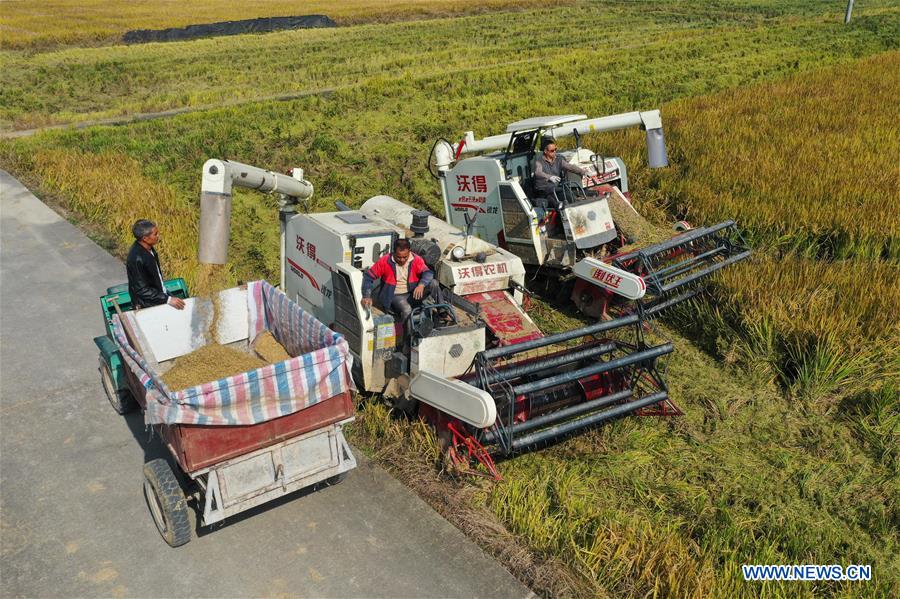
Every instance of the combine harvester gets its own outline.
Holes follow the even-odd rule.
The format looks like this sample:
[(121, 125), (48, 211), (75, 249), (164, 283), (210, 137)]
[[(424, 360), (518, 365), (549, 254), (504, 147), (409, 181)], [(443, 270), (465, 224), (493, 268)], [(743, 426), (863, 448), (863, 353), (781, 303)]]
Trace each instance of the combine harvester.
[[(715, 272), (750, 256), (750, 252), (732, 220), (693, 230), (684, 220), (674, 227), (681, 233), (669, 239), (643, 240), (649, 226), (631, 206), (626, 166), (619, 157), (603, 157), (581, 146), (581, 135), (635, 127), (645, 129), (650, 168), (667, 167), (668, 162), (659, 110), (588, 119), (585, 115), (567, 115), (531, 118), (510, 124), (502, 134), (476, 140), (471, 130), (456, 144), (438, 139), (428, 160), (437, 167), (431, 174), (440, 181), (447, 222), (459, 228), (465, 227), (473, 210), (479, 215), (474, 234), (519, 256), (528, 269), (530, 281), (539, 277), (549, 282), (557, 299), (571, 299), (582, 313), (595, 317), (607, 316), (608, 307), (618, 314), (634, 312), (651, 317), (664, 309), (696, 295), (703, 280)], [(556, 189), (558, 208), (541, 217), (535, 207), (534, 170), (544, 140), (575, 136), (576, 149), (561, 153), (566, 160), (589, 171), (584, 177), (569, 172)]]
[[(297, 205), (311, 196), (312, 187), (299, 168), (285, 175), (234, 162), (212, 159), (204, 164), (201, 207), (200, 261), (207, 264), (227, 263), (233, 185), (280, 194), (281, 250), (281, 287), (287, 295), (348, 341), (353, 358), (353, 375), (360, 390), (386, 395), (399, 409), (422, 416), (435, 427), (451, 461), (462, 467), (477, 459), (496, 477), (492, 455), (509, 455), (542, 445), (619, 416), (634, 413), (674, 414), (658, 361), (672, 351), (672, 344), (648, 345), (639, 313), (545, 337), (524, 310), (526, 268), (519, 256), (472, 234), (479, 221), (473, 217), (463, 230), (387, 196), (370, 197), (357, 211), (340, 204), (339, 212), (297, 214)], [(394, 316), (361, 306), (364, 271), (386, 254), (399, 237), (409, 237), (415, 253), (423, 257), (449, 299), (446, 304), (419, 306), (406, 323), (395, 322)], [(438, 311), (451, 314), (450, 321), (437, 317)]]

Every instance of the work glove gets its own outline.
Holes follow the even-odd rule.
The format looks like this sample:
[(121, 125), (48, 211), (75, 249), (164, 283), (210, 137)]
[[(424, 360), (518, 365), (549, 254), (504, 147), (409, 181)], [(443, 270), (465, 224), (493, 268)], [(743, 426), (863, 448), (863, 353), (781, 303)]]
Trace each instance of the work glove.
[(560, 183), (561, 179), (561, 177), (557, 176), (551, 176), (549, 179), (549, 181), (555, 185)]

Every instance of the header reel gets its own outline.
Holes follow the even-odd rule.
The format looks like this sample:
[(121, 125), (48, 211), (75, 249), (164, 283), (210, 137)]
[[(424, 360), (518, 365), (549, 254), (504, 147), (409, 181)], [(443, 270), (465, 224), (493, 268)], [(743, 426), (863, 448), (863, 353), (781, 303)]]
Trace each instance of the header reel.
[[(460, 378), (469, 384), (490, 393), (497, 404), (497, 418), (492, 427), (475, 432), (476, 439), (492, 453), (507, 456), (547, 444), (616, 417), (656, 406), (660, 415), (681, 414), (669, 399), (659, 359), (673, 351), (670, 342), (648, 347), (643, 338), (643, 325), (638, 314), (625, 317), (513, 345), (486, 350), (477, 355), (474, 372)], [(615, 331), (615, 337), (595, 337)]]
[(642, 277), (646, 285), (647, 299), (639, 304), (646, 315), (653, 316), (667, 308), (692, 297), (698, 293), (703, 280), (719, 270), (749, 257), (751, 252), (734, 222), (727, 220), (712, 226), (691, 229), (668, 240), (626, 253), (613, 256), (611, 265)]

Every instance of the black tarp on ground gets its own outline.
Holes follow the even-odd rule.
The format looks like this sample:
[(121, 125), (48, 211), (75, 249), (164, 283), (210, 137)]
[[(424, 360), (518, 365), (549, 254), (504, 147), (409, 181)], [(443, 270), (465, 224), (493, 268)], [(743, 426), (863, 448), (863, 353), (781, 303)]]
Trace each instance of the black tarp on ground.
[(336, 27), (336, 22), (324, 15), (307, 15), (303, 16), (267, 17), (252, 19), (192, 25), (181, 28), (172, 28), (157, 30), (134, 30), (126, 32), (121, 40), (126, 43), (137, 43), (186, 40), (203, 37), (221, 36), (251, 33), (264, 33), (281, 30), (308, 28)]

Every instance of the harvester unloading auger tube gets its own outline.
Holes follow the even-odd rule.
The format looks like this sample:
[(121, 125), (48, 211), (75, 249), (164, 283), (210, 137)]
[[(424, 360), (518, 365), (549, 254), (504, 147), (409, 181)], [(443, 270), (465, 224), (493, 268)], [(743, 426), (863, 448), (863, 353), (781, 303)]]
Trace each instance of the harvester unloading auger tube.
[[(643, 219), (631, 205), (626, 166), (620, 158), (600, 156), (580, 145), (582, 135), (634, 127), (645, 128), (649, 167), (656, 168), (668, 166), (661, 118), (658, 109), (589, 119), (584, 115), (563, 115), (531, 118), (510, 124), (505, 133), (477, 140), (470, 130), (459, 143), (437, 140), (428, 161), (438, 169), (431, 173), (440, 181), (447, 221), (461, 228), (470, 210), (479, 213), (478, 236), (518, 255), (529, 268), (531, 278), (543, 277), (574, 302), (581, 311), (595, 317), (606, 316), (608, 307), (621, 314), (637, 311), (651, 316), (696, 294), (701, 281), (721, 269), (749, 257), (750, 252), (732, 220), (693, 230), (684, 220), (675, 226), (678, 235), (663, 234)], [(541, 159), (542, 140), (575, 136), (576, 149), (561, 153), (565, 159), (587, 171), (584, 177), (568, 172), (550, 198), (551, 209), (541, 215), (534, 177), (535, 162)]]
[[(492, 455), (509, 455), (554, 441), (610, 419), (635, 412), (668, 415), (679, 413), (669, 400), (658, 361), (672, 351), (671, 344), (646, 345), (640, 315), (633, 315), (545, 337), (523, 309), (525, 270), (520, 257), (388, 196), (371, 197), (356, 211), (340, 203), (341, 211), (324, 213), (296, 213), (296, 203), (311, 196), (312, 188), (297, 168), (290, 177), (229, 161), (211, 160), (205, 164), (201, 213), (200, 261), (223, 264), (227, 256), (229, 222), (227, 205), (232, 185), (281, 192), (282, 288), (287, 295), (347, 340), (354, 357), (353, 374), (360, 391), (379, 393), (392, 400), (398, 409), (421, 416), (434, 426), (451, 460), (461, 466), (478, 459), (496, 477)], [(443, 305), (427, 304), (414, 310), (411, 319), (401, 323), (375, 306), (362, 308), (363, 272), (390, 250), (395, 239), (408, 236), (414, 251), (426, 261), (447, 298)], [(438, 318), (438, 311), (452, 318)]]

